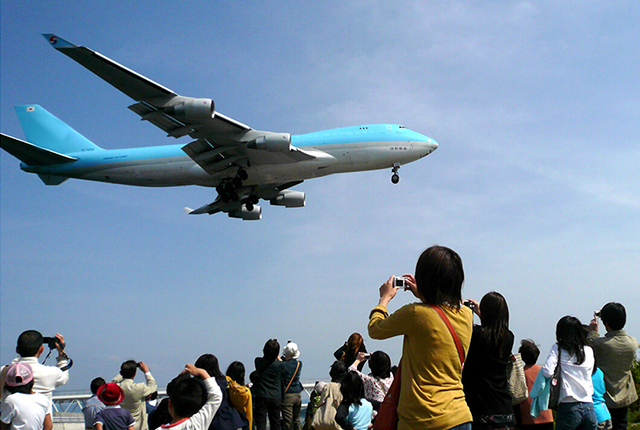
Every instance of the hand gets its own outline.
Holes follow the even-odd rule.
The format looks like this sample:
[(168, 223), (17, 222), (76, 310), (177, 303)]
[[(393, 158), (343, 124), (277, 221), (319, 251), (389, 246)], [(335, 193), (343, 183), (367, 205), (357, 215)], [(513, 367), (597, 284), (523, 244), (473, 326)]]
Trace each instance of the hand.
[(481, 316), (480, 313), (480, 309), (479, 304), (476, 300), (472, 299), (465, 299), (468, 301), (472, 303), (473, 305), (472, 311), (479, 317)]
[(379, 304), (385, 307), (388, 305), (389, 301), (393, 299), (397, 293), (398, 288), (394, 287), (393, 283), (395, 276), (391, 276), (379, 289), (380, 297)]
[(56, 333), (55, 337), (56, 339), (56, 348), (58, 352), (59, 355), (64, 355), (64, 347), (65, 343), (64, 342), (64, 338), (62, 334)]
[(592, 318), (589, 325), (589, 330), (592, 331), (598, 332), (599, 330), (599, 323), (598, 318), (594, 316), (593, 320)]
[(362, 352), (359, 352), (355, 360), (356, 366), (362, 362), (366, 360), (366, 353)]
[(199, 368), (196, 367), (192, 364), (186, 364), (185, 369), (186, 372), (191, 374), (192, 375), (197, 376), (204, 380), (208, 379), (210, 376), (206, 371), (206, 370)]
[(149, 368), (148, 367), (144, 362), (141, 361), (138, 363), (140, 368), (143, 373), (147, 373), (149, 372)]
[(415, 297), (422, 301), (423, 301), (422, 295), (420, 293), (418, 289), (416, 280), (415, 279), (414, 275), (410, 274), (404, 274), (403, 277), (405, 278), (405, 282), (407, 286), (407, 290), (411, 291)]

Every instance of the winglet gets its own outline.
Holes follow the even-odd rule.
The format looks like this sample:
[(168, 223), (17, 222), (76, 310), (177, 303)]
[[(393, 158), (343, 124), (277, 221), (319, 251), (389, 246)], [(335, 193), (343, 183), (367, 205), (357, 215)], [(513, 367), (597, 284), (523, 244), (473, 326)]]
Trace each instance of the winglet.
[(50, 34), (46, 33), (48, 34), (43, 34), (43, 35), (55, 49), (72, 48), (77, 48), (77, 46), (71, 43), (64, 39), (59, 37), (54, 34)]

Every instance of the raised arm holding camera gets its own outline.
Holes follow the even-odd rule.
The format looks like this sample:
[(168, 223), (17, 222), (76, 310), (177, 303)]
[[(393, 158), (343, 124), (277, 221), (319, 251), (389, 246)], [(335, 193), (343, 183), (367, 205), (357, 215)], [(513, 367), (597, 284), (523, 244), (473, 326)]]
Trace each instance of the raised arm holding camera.
[[(157, 390), (157, 385), (147, 365), (141, 361), (128, 360), (121, 364), (120, 373), (113, 378), (112, 382), (117, 383), (122, 389), (124, 393), (124, 399), (121, 404), (122, 407), (130, 411), (135, 421), (135, 430), (148, 430), (147, 415), (145, 407), (145, 398)], [(145, 383), (135, 383), (134, 380), (138, 367), (145, 374)]]
[[(59, 386), (66, 384), (69, 379), (69, 368), (74, 364), (64, 351), (65, 345), (63, 335), (58, 333), (53, 337), (43, 337), (41, 333), (35, 330), (27, 330), (18, 337), (16, 351), (20, 355), (11, 362), (14, 363), (25, 363), (29, 364), (32, 370), (34, 383), (33, 388), (33, 392), (44, 394), (50, 401), (52, 398), (52, 392)], [(56, 349), (58, 353), (55, 366), (48, 366), (40, 363), (39, 359), (44, 352), (45, 342), (50, 350)], [(7, 368), (3, 368), (2, 373), (3, 377), (1, 378), (4, 382), (4, 374)]]

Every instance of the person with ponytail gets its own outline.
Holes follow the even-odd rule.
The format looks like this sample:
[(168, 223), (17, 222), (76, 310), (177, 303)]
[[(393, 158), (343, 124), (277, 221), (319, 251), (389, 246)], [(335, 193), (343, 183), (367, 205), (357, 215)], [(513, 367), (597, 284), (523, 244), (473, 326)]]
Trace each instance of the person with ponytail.
[(593, 367), (595, 362), (593, 350), (587, 344), (587, 339), (580, 320), (572, 316), (565, 316), (558, 321), (556, 328), (556, 339), (557, 343), (553, 345), (544, 365), (541, 370), (546, 378), (552, 378), (557, 365), (561, 367), (561, 384), (559, 402), (556, 412), (556, 430), (571, 430), (576, 429), (593, 430), (597, 429), (597, 421), (592, 398), (594, 390), (592, 380)]

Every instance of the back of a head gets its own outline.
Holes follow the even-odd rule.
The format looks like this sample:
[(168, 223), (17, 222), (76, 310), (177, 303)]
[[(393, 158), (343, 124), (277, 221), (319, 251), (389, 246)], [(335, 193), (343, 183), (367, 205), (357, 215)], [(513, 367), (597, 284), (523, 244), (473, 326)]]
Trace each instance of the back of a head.
[(539, 349), (536, 345), (533, 340), (527, 339), (521, 340), (521, 345), (518, 351), (521, 355), (522, 359), (526, 365), (532, 365), (536, 364), (538, 358), (540, 353)]
[(355, 372), (348, 372), (344, 377), (341, 382), (340, 391), (343, 397), (343, 401), (348, 405), (355, 404), (361, 405), (361, 400), (364, 396), (364, 385), (362, 380), (359, 375)]
[(215, 379), (222, 377), (223, 375), (219, 367), (219, 363), (217, 357), (212, 354), (202, 354), (196, 361), (194, 365), (198, 368), (204, 369), (209, 375)]
[(17, 341), (16, 352), (22, 357), (32, 357), (36, 355), (40, 349), (43, 344), (43, 337), (41, 333), (35, 330), (28, 330), (20, 334)]
[(462, 262), (460, 256), (454, 251), (446, 247), (435, 245), (423, 251), (416, 265), (415, 276), (417, 287), (425, 303), (435, 305), (447, 305), (455, 307), (459, 307), (462, 300), (462, 287), (464, 280), (464, 272)]
[(614, 302), (610, 302), (605, 305), (601, 310), (601, 314), (600, 316), (604, 324), (605, 324), (612, 330), (622, 330), (626, 323), (626, 311), (623, 305), (619, 303)]
[(206, 401), (207, 395), (206, 388), (201, 379), (191, 377), (177, 380), (173, 383), (170, 396), (169, 396), (175, 416), (181, 418), (186, 418), (190, 417), (199, 411)]
[(358, 351), (362, 345), (363, 343), (363, 338), (361, 334), (356, 332), (353, 332), (349, 337), (347, 341), (347, 350), (352, 351)]
[(124, 379), (132, 379), (135, 377), (137, 369), (137, 362), (133, 360), (127, 360), (121, 364), (120, 373)]
[(335, 361), (331, 366), (329, 374), (332, 382), (340, 382), (344, 378), (348, 371), (347, 367), (344, 361)]
[(280, 347), (279, 343), (278, 343), (277, 339), (269, 339), (265, 344), (263, 348), (263, 356), (266, 361), (275, 361), (279, 355)]
[(373, 376), (385, 379), (389, 377), (391, 372), (391, 361), (389, 355), (382, 351), (375, 351), (371, 356), (368, 362), (369, 367)]
[(226, 375), (240, 385), (244, 385), (245, 377), (245, 367), (242, 362), (234, 361), (229, 366), (226, 372)]
[(485, 294), (481, 300), (479, 305), (481, 325), (481, 333), (490, 348), (494, 350), (500, 358), (505, 359), (501, 354), (510, 354), (510, 351), (506, 351), (503, 347), (509, 328), (509, 315), (508, 306), (505, 298), (499, 293), (494, 291)]
[(581, 323), (578, 318), (571, 316), (563, 316), (558, 322), (556, 328), (556, 338), (558, 347), (576, 356), (576, 364), (582, 364), (585, 359), (584, 347), (587, 343), (586, 336)]
[(91, 392), (95, 395), (96, 393), (97, 395), (98, 388), (106, 383), (106, 382), (103, 377), (98, 377), (93, 379), (90, 385)]

